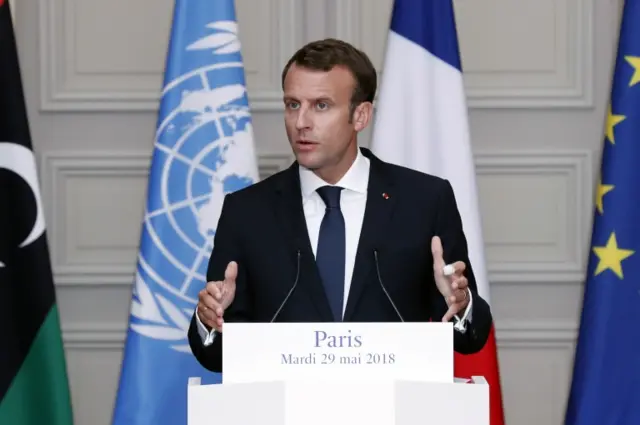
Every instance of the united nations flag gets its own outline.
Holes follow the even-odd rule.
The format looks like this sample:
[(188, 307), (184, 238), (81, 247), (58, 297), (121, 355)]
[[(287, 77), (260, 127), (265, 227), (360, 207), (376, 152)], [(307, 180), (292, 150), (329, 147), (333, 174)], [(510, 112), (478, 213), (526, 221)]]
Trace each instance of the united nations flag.
[[(147, 202), (143, 221), (134, 289), (119, 386), (113, 419), (113, 425), (178, 425), (187, 423), (187, 383), (190, 376), (202, 377), (202, 384), (220, 383), (220, 376), (205, 370), (192, 355), (187, 338), (188, 328), (197, 303), (198, 292), (205, 286), (208, 262), (223, 201), (226, 194), (255, 183), (259, 179), (243, 63), (233, 0), (176, 0), (148, 186)], [(215, 419), (215, 409), (210, 412)]]
[(581, 320), (571, 389), (566, 416), (566, 425), (640, 425), (640, 0), (626, 0), (624, 6), (610, 102), (607, 108), (601, 170), (596, 189), (595, 209)]

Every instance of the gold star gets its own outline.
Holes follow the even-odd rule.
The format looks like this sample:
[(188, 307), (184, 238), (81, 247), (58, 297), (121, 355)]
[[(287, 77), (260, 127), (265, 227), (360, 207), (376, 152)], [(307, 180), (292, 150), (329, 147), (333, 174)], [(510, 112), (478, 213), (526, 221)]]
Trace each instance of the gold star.
[(605, 247), (594, 247), (593, 250), (600, 260), (595, 271), (595, 275), (597, 275), (608, 269), (612, 270), (621, 280), (623, 277), (621, 262), (625, 259), (634, 254), (634, 250), (620, 249), (618, 247), (615, 232), (612, 232)]
[(640, 82), (640, 57), (634, 56), (625, 56), (626, 61), (635, 69), (634, 73), (629, 84), (629, 88), (630, 87)]
[(613, 144), (615, 144), (614, 135), (614, 126), (623, 121), (626, 117), (623, 115), (613, 115), (611, 109), (611, 105), (609, 105), (607, 110), (606, 127), (606, 136), (609, 141)]
[(597, 209), (600, 214), (603, 214), (603, 196), (614, 189), (614, 185), (604, 185), (601, 183), (601, 179), (599, 178), (597, 186), (596, 195), (596, 205)]

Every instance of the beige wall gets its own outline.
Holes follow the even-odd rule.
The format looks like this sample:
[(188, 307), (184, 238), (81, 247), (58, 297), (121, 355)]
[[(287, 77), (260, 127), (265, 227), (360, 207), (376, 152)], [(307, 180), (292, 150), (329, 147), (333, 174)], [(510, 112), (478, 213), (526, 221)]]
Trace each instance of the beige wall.
[[(457, 0), (458, 24), (470, 106), (471, 129), (477, 164), (493, 308), (496, 318), (507, 425), (561, 424), (568, 389), (591, 217), (592, 184), (595, 177), (618, 22), (619, 0)], [(16, 2), (17, 31), (34, 142), (38, 154), (77, 425), (106, 425), (109, 420), (118, 377), (146, 185), (146, 175), (155, 126), (157, 97), (161, 82), (172, 0), (24, 0)], [(262, 173), (269, 174), (288, 164), (289, 152), (280, 116), (279, 77), (282, 65), (295, 48), (308, 40), (333, 35), (355, 42), (381, 64), (391, 0), (237, 0), (238, 10)], [(362, 142), (368, 144), (369, 131)]]

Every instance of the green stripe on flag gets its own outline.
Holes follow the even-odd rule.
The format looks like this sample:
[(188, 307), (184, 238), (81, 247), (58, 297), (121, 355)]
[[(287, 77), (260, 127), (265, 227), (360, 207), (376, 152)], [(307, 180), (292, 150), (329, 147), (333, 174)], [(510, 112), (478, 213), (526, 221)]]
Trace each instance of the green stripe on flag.
[(20, 369), (3, 400), (0, 401), (0, 424), (21, 425), (72, 425), (73, 421), (68, 383), (57, 306), (54, 304), (44, 321)]

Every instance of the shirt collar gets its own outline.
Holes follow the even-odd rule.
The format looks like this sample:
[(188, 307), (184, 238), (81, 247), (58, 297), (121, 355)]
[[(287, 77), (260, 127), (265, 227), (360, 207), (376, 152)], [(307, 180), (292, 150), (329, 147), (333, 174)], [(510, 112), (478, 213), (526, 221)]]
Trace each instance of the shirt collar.
[[(342, 187), (346, 190), (350, 190), (362, 194), (366, 194), (368, 182), (370, 162), (359, 149), (355, 160), (347, 172), (335, 185)], [(307, 198), (320, 187), (325, 186), (330, 184), (323, 180), (310, 170), (299, 165), (299, 170), (301, 189), (303, 198)]]

